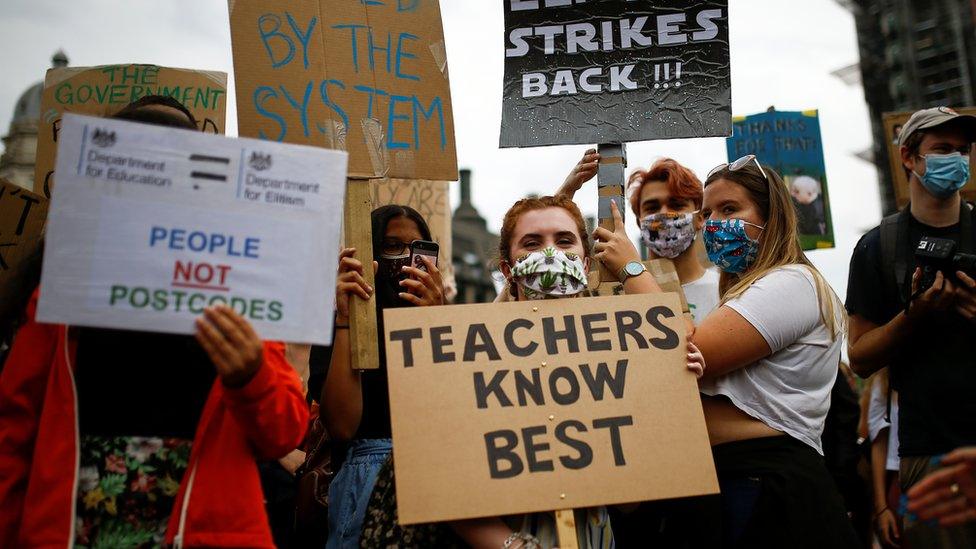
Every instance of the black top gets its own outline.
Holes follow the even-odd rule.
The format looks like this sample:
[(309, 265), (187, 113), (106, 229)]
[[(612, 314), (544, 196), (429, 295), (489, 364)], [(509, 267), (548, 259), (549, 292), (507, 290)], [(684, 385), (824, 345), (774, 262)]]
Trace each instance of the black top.
[[(901, 456), (927, 456), (941, 454), (960, 446), (976, 444), (976, 327), (953, 310), (927, 319), (925, 325), (917, 327), (911, 341), (903, 343), (890, 367), (892, 387), (899, 391), (899, 435)], [(905, 307), (891, 285), (882, 282), (892, 274), (883, 272), (880, 229), (876, 227), (861, 238), (854, 251), (851, 262), (846, 307), (851, 316), (856, 314), (878, 325), (885, 325)], [(941, 228), (927, 226), (910, 217), (908, 235), (908, 282), (916, 267), (914, 251), (922, 236), (949, 238), (959, 242), (960, 225)]]
[(118, 436), (136, 436), (193, 439), (205, 403), (216, 377), (216, 370), (206, 353), (192, 336), (105, 329), (83, 328), (79, 334), (75, 372), (80, 430), (81, 435)]

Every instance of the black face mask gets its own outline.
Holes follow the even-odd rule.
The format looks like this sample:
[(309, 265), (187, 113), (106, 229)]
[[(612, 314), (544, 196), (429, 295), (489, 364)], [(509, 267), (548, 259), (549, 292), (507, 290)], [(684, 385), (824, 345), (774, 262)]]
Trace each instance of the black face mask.
[(400, 298), (399, 293), (408, 291), (399, 283), (409, 277), (401, 268), (410, 264), (410, 253), (400, 256), (377, 256), (378, 269), (376, 276), (376, 287), (378, 304), (380, 308), (394, 308), (411, 306), (412, 304)]

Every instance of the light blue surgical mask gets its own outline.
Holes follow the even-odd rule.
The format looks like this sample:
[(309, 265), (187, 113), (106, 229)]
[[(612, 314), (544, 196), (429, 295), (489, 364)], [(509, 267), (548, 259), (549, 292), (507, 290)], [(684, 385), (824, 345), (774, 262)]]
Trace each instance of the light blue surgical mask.
[(926, 163), (926, 172), (920, 176), (917, 172), (912, 172), (919, 180), (927, 191), (938, 199), (947, 199), (957, 192), (968, 182), (970, 175), (970, 160), (968, 155), (964, 155), (958, 152), (947, 154), (928, 154), (924, 156)]
[(703, 232), (703, 239), (709, 260), (717, 266), (721, 271), (735, 274), (739, 274), (746, 271), (755, 260), (758, 254), (758, 241), (751, 238), (746, 233), (745, 226), (750, 225), (764, 231), (763, 227), (738, 219), (726, 219), (724, 220), (707, 220)]

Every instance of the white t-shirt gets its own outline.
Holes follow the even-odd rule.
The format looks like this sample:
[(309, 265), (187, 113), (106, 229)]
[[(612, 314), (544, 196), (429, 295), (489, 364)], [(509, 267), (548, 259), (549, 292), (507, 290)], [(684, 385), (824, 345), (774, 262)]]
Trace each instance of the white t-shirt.
[(705, 274), (697, 280), (682, 285), (683, 291), (696, 327), (718, 306), (719, 298), (719, 274), (716, 268), (705, 269)]
[(888, 396), (887, 391), (882, 391), (882, 383), (872, 383), (868, 414), (869, 439), (873, 442), (883, 429), (888, 428), (888, 445), (886, 459), (886, 471), (900, 471), (900, 462), (898, 454), (899, 447), (898, 436), (898, 401), (895, 393), (892, 394), (890, 414), (891, 423), (885, 420), (887, 410)]
[[(821, 437), (830, 403), (830, 393), (837, 374), (843, 337), (839, 334), (832, 342), (829, 332), (820, 317), (820, 307), (814, 278), (809, 269), (798, 264), (775, 269), (751, 285), (741, 296), (726, 303), (756, 328), (770, 347), (772, 354), (751, 365), (740, 368), (716, 379), (702, 381), (700, 391), (709, 396), (724, 395), (739, 409), (777, 430), (784, 432), (809, 445), (822, 455)], [(838, 328), (842, 319), (843, 305), (835, 299)]]

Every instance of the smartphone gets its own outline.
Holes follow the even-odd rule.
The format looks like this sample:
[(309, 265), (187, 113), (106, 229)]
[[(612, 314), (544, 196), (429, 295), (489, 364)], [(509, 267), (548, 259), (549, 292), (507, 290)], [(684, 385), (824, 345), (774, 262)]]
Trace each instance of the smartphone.
[(411, 253), (410, 265), (426, 272), (427, 268), (421, 257), (425, 256), (436, 266), (439, 253), (439, 246), (436, 242), (421, 240), (413, 240), (410, 247)]

